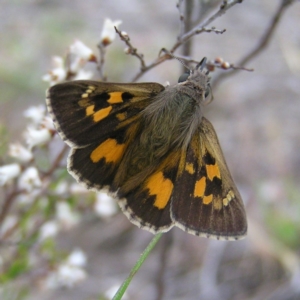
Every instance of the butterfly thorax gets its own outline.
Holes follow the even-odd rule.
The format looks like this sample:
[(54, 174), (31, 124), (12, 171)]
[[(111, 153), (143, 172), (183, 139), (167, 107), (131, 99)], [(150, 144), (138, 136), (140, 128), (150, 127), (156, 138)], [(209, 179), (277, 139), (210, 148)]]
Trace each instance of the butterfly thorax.
[(183, 83), (179, 83), (175, 85), (167, 87), (164, 91), (160, 93), (155, 97), (150, 105), (146, 107), (142, 113), (145, 127), (141, 136), (141, 143), (148, 147), (151, 147), (154, 152), (158, 152), (158, 156), (170, 150), (169, 148), (186, 146), (190, 141), (193, 134), (200, 124), (202, 117), (202, 110), (204, 90), (203, 85), (193, 80), (188, 80)]
[(154, 97), (151, 104), (147, 106), (141, 114), (141, 127), (139, 139), (132, 145), (131, 154), (131, 164), (132, 172), (135, 173), (139, 170), (143, 170), (149, 166), (160, 162), (172, 149), (185, 147), (189, 144), (194, 133), (200, 124), (202, 117), (202, 109), (203, 89), (191, 88), (191, 82), (187, 82), (168, 87), (165, 90)]

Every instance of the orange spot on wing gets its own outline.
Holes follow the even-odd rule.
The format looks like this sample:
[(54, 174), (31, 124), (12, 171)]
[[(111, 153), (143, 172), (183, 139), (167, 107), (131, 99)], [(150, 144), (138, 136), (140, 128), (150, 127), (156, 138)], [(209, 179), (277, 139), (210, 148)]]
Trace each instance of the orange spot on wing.
[(157, 208), (161, 209), (165, 208), (171, 196), (174, 187), (172, 181), (169, 179), (164, 177), (162, 172), (158, 172), (151, 176), (148, 181), (146, 186), (149, 190), (150, 194), (156, 196), (156, 198), (154, 204)]
[(123, 101), (122, 96), (123, 92), (111, 92), (110, 94), (109, 92), (110, 98), (106, 101), (110, 104), (122, 103)]
[(90, 156), (91, 160), (95, 163), (99, 162), (102, 158), (104, 158), (106, 162), (117, 162), (121, 157), (124, 152), (125, 146), (125, 144), (118, 144), (116, 140), (114, 139), (107, 139), (95, 149), (92, 152)]
[(213, 198), (213, 195), (212, 194), (208, 196), (204, 196), (203, 199), (203, 204), (207, 205), (211, 203)]
[(220, 171), (218, 165), (216, 164), (212, 165), (206, 165), (206, 169), (208, 178), (211, 180), (213, 180), (214, 177), (219, 177), (217, 178), (221, 179)]
[(122, 121), (126, 119), (126, 115), (128, 115), (124, 112), (125, 113), (118, 113), (116, 116), (119, 121)]
[(195, 173), (194, 167), (192, 163), (186, 163), (185, 170), (190, 174), (194, 174), (194, 171)]
[(194, 190), (194, 197), (203, 197), (204, 195), (205, 190), (206, 186), (206, 178), (204, 177), (203, 176), (200, 180), (196, 181), (195, 187)]
[(112, 106), (109, 106), (105, 108), (99, 110), (93, 114), (93, 118), (95, 122), (98, 122), (107, 117), (112, 109)]
[(86, 107), (86, 115), (89, 116), (93, 114), (94, 114), (94, 105), (89, 105), (91, 106)]

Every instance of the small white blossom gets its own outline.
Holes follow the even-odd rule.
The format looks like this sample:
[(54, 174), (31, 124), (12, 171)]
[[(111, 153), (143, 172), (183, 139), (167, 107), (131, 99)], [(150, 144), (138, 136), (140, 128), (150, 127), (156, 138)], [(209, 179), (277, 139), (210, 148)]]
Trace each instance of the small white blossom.
[[(85, 45), (85, 44), (78, 40), (74, 40), (76, 41), (70, 46), (69, 51), (69, 61), (70, 59), (69, 68), (70, 72), (77, 76), (76, 79), (82, 79), (78, 78), (78, 74), (77, 73), (81, 71), (85, 64), (89, 61), (96, 61), (96, 57), (91, 49)], [(89, 79), (92, 77), (86, 78), (84, 78), (83, 73), (82, 74), (83, 79)], [(89, 72), (86, 73), (89, 74)]]
[(103, 28), (101, 33), (101, 37), (100, 42), (101, 40), (102, 45), (106, 46), (113, 42), (116, 36), (116, 32), (114, 27), (117, 27), (123, 22), (119, 20), (115, 21), (110, 20), (112, 19), (106, 18), (104, 21), (104, 23)]
[(30, 120), (34, 125), (39, 125), (43, 119), (45, 115), (46, 109), (45, 105), (35, 105), (37, 106), (32, 106), (25, 110), (23, 114), (26, 118)]
[(59, 68), (64, 68), (64, 59), (62, 57), (58, 56), (53, 56), (52, 58), (52, 62), (51, 62), (54, 69)]
[(0, 167), (0, 186), (2, 186), (9, 182), (12, 179), (18, 176), (21, 172), (21, 168), (19, 164), (15, 163), (13, 164), (5, 165)]
[[(20, 193), (20, 194), (16, 196), (16, 202), (22, 205), (29, 205), (33, 203), (35, 201), (36, 197), (40, 195), (40, 190), (34, 190), (29, 193)], [(39, 202), (40, 204), (40, 201)]]
[(69, 69), (71, 73), (75, 75), (83, 68), (86, 63), (86, 61), (80, 57), (76, 56), (70, 58)]
[(56, 185), (56, 186), (54, 191), (56, 195), (61, 196), (68, 194), (69, 190), (69, 186), (67, 182), (66, 181), (62, 181), (60, 182)]
[(95, 60), (95, 56), (92, 50), (79, 40), (75, 40), (73, 44), (69, 47), (70, 54), (73, 54), (85, 60), (86, 61), (93, 61)]
[(59, 267), (58, 274), (59, 281), (61, 285), (61, 286), (65, 286), (70, 288), (74, 286), (77, 283), (84, 280), (86, 277), (87, 276), (85, 271), (83, 269), (73, 266), (69, 265), (65, 264), (67, 265), (62, 265)]
[(89, 193), (90, 191), (85, 187), (81, 184), (79, 184), (76, 182), (75, 182), (70, 185), (70, 189), (69, 190), (72, 195), (85, 194)]
[(72, 211), (70, 207), (67, 203), (62, 202), (58, 202), (56, 206), (56, 215), (57, 219), (63, 228), (68, 229), (72, 227), (78, 223), (79, 221), (79, 215)]
[(42, 183), (40, 178), (39, 175), (38, 170), (34, 167), (28, 167), (20, 176), (18, 182), (18, 186), (20, 190), (24, 190), (28, 192), (31, 192), (34, 188), (38, 188), (41, 187)]
[(104, 192), (100, 192), (96, 194), (96, 200), (94, 206), (95, 211), (99, 216), (104, 217), (109, 217), (117, 213), (118, 209), (116, 203), (114, 199), (107, 195), (108, 194)]
[(46, 288), (54, 289), (60, 287), (67, 287), (71, 288), (76, 284), (85, 279), (87, 275), (85, 271), (82, 267), (86, 265), (86, 257), (84, 253), (80, 250), (74, 250), (65, 261), (60, 265), (58, 267), (54, 272), (50, 273), (45, 282)]
[(80, 69), (76, 74), (73, 79), (74, 80), (88, 80), (92, 78), (93, 76), (93, 72), (82, 69)]
[(19, 143), (14, 143), (16, 144), (10, 144), (9, 146), (9, 150), (8, 154), (12, 157), (16, 159), (21, 162), (25, 162), (24, 163), (31, 161), (29, 160), (32, 160), (33, 156), (32, 152), (23, 146)]
[(50, 237), (52, 237), (56, 236), (59, 230), (59, 226), (57, 222), (55, 221), (48, 221), (41, 226), (40, 230), (40, 234), (39, 238), (41, 242), (42, 241)]
[(36, 129), (32, 127), (28, 127), (27, 130), (24, 135), (27, 143), (30, 149), (35, 146), (40, 145), (42, 145), (46, 143), (51, 140), (51, 135), (49, 130), (45, 128), (41, 129)]
[(42, 77), (43, 81), (49, 82), (51, 86), (57, 83), (61, 82), (66, 79), (67, 76), (67, 72), (64, 65), (64, 59), (58, 56), (54, 56), (52, 59), (52, 63), (53, 69), (47, 73), (47, 74)]
[(79, 267), (83, 267), (85, 266), (87, 262), (87, 258), (84, 252), (80, 249), (76, 249), (72, 251), (72, 252), (68, 257), (66, 263), (70, 265)]
[(121, 34), (126, 40), (129, 40), (129, 35), (126, 33), (128, 32), (122, 31)]
[(41, 124), (43, 127), (51, 131), (54, 131), (55, 129), (53, 121), (50, 116), (45, 116), (42, 121)]

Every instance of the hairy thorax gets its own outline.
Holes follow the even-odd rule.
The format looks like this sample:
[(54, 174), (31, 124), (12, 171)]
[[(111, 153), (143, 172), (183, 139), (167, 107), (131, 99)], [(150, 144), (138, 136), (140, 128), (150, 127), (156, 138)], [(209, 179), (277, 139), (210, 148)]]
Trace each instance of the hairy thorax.
[(173, 148), (187, 146), (193, 134), (199, 125), (202, 117), (201, 108), (201, 102), (197, 96), (190, 95), (190, 89), (181, 88), (179, 92), (178, 84), (175, 86), (166, 88), (166, 90), (155, 97), (154, 101), (142, 112), (142, 122), (143, 129), (140, 136), (138, 148), (139, 154), (139, 160), (141, 165), (146, 165), (162, 157)]

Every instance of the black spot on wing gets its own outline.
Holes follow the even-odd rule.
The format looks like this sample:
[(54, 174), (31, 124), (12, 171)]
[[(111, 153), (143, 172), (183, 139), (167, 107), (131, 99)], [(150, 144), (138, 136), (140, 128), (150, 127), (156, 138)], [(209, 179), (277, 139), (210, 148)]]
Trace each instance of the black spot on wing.
[(122, 93), (122, 100), (125, 102), (129, 101), (134, 97), (131, 93), (127, 92), (123, 92), (125, 93)]
[(93, 110), (97, 111), (105, 107), (108, 107), (109, 105), (110, 104), (106, 101), (110, 99), (110, 95), (107, 93), (100, 93), (102, 94), (97, 94), (90, 97), (90, 100), (91, 98), (93, 104), (95, 105), (95, 109)]

